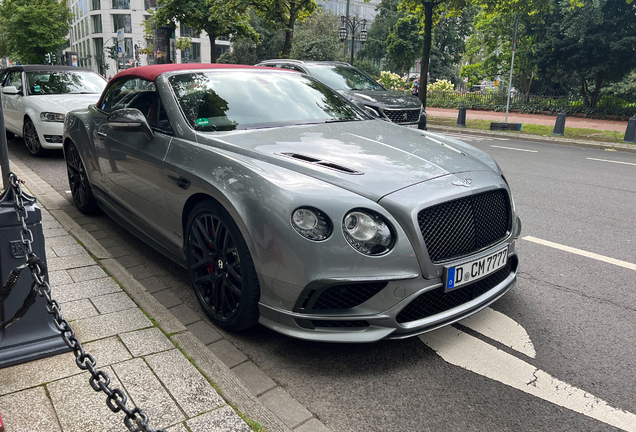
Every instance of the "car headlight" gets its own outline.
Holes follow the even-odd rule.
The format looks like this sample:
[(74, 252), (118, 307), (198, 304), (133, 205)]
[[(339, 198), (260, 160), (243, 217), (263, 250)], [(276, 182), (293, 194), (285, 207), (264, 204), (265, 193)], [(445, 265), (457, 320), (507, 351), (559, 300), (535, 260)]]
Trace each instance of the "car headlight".
[(42, 112), (40, 115), (40, 119), (41, 121), (50, 122), (64, 122), (65, 118), (65, 114), (49, 112)]
[(330, 219), (321, 211), (317, 209), (309, 207), (302, 207), (295, 210), (292, 214), (291, 222), (295, 230), (301, 235), (309, 240), (318, 241), (324, 240), (330, 236), (333, 230), (333, 225)]
[(349, 212), (343, 220), (342, 228), (345, 238), (354, 249), (366, 255), (381, 255), (388, 252), (392, 248), (395, 243), (395, 236), (388, 222), (385, 221), (383, 217), (376, 213), (369, 210), (356, 209)]
[(378, 110), (370, 106), (366, 105), (364, 106), (367, 111), (376, 117), (382, 117), (378, 111)]

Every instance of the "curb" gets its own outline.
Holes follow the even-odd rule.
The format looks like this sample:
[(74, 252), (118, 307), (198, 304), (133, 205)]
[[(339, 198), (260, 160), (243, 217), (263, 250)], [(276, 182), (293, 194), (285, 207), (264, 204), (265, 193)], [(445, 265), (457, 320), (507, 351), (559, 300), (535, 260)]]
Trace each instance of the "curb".
[(557, 137), (543, 137), (535, 135), (510, 133), (458, 127), (431, 125), (427, 125), (429, 131), (442, 132), (462, 133), (490, 137), (502, 137), (524, 141), (555, 144), (587, 148), (591, 148), (605, 150), (612, 150), (636, 153), (636, 145), (617, 143), (609, 143), (585, 140), (579, 140)]
[(269, 432), (292, 432), (293, 430), (250, 391), (244, 383), (219, 359), (209, 350), (175, 317), (160, 303), (88, 232), (78, 224), (60, 208), (60, 204), (70, 203), (23, 163), (10, 160), (11, 165), (20, 178), (28, 182), (28, 189), (37, 198), (38, 202), (56, 218), (62, 227), (79, 241), (96, 260), (99, 265), (114, 279), (142, 310), (152, 318), (158, 326), (199, 369), (202, 373), (218, 387), (220, 394), (226, 401), (248, 417), (257, 421)]

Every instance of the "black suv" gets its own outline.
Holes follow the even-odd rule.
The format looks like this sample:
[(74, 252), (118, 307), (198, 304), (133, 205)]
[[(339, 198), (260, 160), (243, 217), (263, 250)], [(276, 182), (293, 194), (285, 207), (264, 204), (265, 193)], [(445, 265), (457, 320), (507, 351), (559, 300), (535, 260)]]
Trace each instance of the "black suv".
[(358, 105), (362, 105), (376, 116), (398, 124), (421, 129), (426, 129), (426, 115), (421, 102), (417, 97), (397, 91), (388, 90), (363, 72), (347, 63), (331, 61), (305, 61), (286, 59), (275, 59), (261, 62), (256, 66), (274, 67), (295, 70), (316, 78)]

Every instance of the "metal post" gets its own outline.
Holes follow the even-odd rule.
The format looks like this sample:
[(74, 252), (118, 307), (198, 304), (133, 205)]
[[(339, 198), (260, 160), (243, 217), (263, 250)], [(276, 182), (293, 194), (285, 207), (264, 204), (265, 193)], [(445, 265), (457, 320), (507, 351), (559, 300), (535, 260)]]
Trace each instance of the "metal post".
[(632, 143), (632, 144), (636, 143), (636, 115), (634, 115), (628, 122), (628, 124), (624, 138), (623, 144), (624, 143)]
[(2, 175), (3, 186), (6, 191), (10, 184), (8, 176), (10, 169), (6, 134), (4, 118), (2, 103), (1, 92), (0, 95), (0, 168)]
[[(350, 20), (349, 19), (350, 4), (350, 0), (347, 0), (346, 7), (346, 21)], [(345, 38), (343, 45), (344, 45), (344, 54), (346, 57), (347, 51), (347, 42)]]
[(516, 51), (516, 47), (518, 28), (518, 15), (515, 19), (512, 50), (512, 58), (510, 74), (508, 91), (506, 111), (505, 121), (507, 124), (509, 109), (511, 93), (511, 85), (513, 73), (515, 53)]
[(355, 37), (355, 28), (356, 20), (354, 16), (352, 24), (351, 22), (351, 46), (350, 61), (350, 65), (352, 65), (353, 67), (354, 61), (354, 57)]
[(456, 127), (466, 127), (466, 107), (463, 106), (459, 108), (459, 110), (457, 123)]

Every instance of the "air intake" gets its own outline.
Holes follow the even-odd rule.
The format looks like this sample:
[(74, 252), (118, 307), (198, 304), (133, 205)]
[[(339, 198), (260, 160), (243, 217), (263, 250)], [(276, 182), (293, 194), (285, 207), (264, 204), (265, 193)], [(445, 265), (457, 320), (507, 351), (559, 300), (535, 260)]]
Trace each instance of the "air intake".
[(320, 159), (314, 157), (296, 153), (287, 152), (285, 153), (278, 153), (278, 155), (312, 164), (313, 165), (321, 166), (326, 168), (347, 174), (354, 175), (363, 175), (364, 173), (343, 166), (326, 160)]

